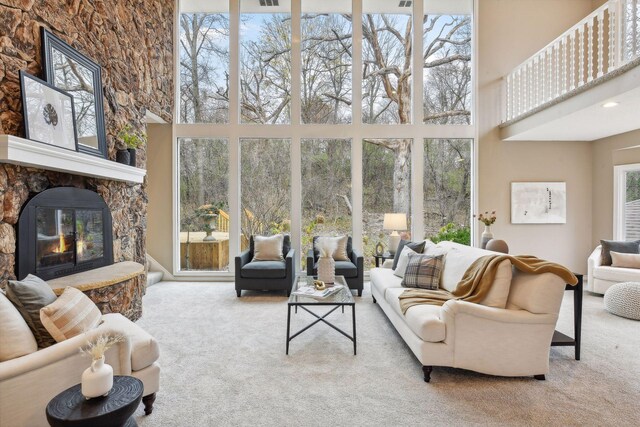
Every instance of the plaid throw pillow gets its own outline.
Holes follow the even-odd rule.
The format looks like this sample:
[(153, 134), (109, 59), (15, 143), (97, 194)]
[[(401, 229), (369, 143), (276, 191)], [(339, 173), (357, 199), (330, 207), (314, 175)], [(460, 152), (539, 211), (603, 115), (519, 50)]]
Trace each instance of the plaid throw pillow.
[(401, 284), (404, 287), (418, 288), (434, 290), (438, 289), (440, 278), (443, 268), (443, 254), (436, 255), (418, 254), (409, 254), (409, 259), (405, 274)]

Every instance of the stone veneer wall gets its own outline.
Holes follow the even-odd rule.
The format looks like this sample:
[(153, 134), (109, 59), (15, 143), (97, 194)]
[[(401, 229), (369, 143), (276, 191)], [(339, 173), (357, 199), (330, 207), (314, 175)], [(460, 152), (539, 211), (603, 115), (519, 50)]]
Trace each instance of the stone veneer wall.
[[(114, 161), (116, 149), (122, 148), (115, 137), (124, 124), (129, 123), (135, 128), (143, 129), (146, 108), (171, 123), (173, 108), (173, 24), (174, 2), (161, 0), (61, 0), (57, 1), (37, 0), (0, 0), (0, 113), (0, 134), (24, 136), (21, 99), (18, 71), (22, 69), (42, 78), (40, 27), (45, 27), (102, 66), (105, 119), (108, 145), (108, 158)], [(144, 264), (147, 196), (146, 184), (138, 185), (83, 177), (4, 164), (0, 165), (0, 285), (14, 277), (16, 241), (15, 226), (22, 206), (29, 197), (50, 187), (73, 186), (97, 191), (112, 210), (114, 239), (114, 261), (133, 260)], [(138, 149), (138, 167), (146, 168), (146, 148)]]

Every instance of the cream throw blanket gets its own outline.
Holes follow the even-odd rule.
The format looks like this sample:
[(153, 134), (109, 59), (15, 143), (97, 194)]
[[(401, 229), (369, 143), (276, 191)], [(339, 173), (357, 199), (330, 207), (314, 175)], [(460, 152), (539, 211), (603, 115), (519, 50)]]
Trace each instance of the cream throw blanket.
[(403, 314), (412, 306), (421, 304), (442, 305), (448, 300), (453, 299), (478, 303), (486, 297), (493, 283), (499, 264), (505, 260), (510, 260), (513, 266), (524, 273), (539, 274), (550, 272), (562, 278), (567, 284), (574, 285), (578, 283), (577, 277), (566, 268), (558, 264), (540, 259), (533, 256), (488, 255), (479, 258), (473, 262), (467, 270), (454, 291), (450, 292), (443, 289), (434, 290), (418, 289), (410, 289), (405, 291), (399, 296), (400, 304)]

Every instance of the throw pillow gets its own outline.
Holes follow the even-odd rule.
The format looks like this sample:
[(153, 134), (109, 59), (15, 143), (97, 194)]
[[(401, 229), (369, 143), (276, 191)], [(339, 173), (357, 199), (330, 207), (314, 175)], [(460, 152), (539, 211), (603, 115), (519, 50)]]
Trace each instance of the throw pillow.
[(2, 330), (0, 334), (0, 362), (16, 358), (37, 351), (37, 344), (33, 334), (25, 321), (19, 312), (2, 292), (0, 292), (0, 323)]
[(347, 248), (348, 236), (344, 236), (330, 237), (318, 237), (315, 242), (314, 251), (319, 252), (321, 247), (326, 244), (335, 244), (335, 249), (332, 255), (333, 259), (337, 261), (351, 261), (348, 255)]
[(395, 276), (403, 278), (404, 277), (409, 260), (409, 254), (416, 254), (416, 252), (412, 250), (409, 246), (404, 246), (399, 258), (397, 266), (393, 273)]
[(94, 328), (100, 323), (102, 315), (99, 309), (94, 302), (81, 291), (73, 287), (66, 287), (63, 293), (56, 301), (44, 307), (40, 311), (40, 318), (44, 326), (54, 339), (58, 342), (60, 342), (85, 332)]
[(612, 262), (611, 266), (614, 267), (631, 268), (640, 269), (640, 254), (620, 253), (621, 252), (610, 251), (610, 255), (612, 259)]
[(613, 251), (621, 253), (627, 253), (638, 254), (640, 251), (640, 240), (632, 241), (621, 241), (605, 240), (601, 240), (601, 266), (611, 266), (612, 262), (610, 252)]
[(252, 261), (284, 261), (284, 258), (282, 254), (284, 237), (283, 234), (278, 234), (273, 236), (254, 236), (254, 256)]
[(21, 281), (9, 281), (6, 287), (6, 294), (8, 298), (18, 310), (31, 330), (36, 340), (38, 347), (43, 348), (55, 344), (55, 341), (47, 331), (40, 320), (40, 309), (45, 306), (50, 304), (56, 300), (56, 296), (49, 285), (41, 279), (33, 275), (29, 275)]
[(404, 246), (407, 246), (417, 253), (423, 253), (425, 246), (427, 242), (433, 244), (431, 241), (427, 240), (420, 242), (414, 242), (405, 240), (401, 240), (399, 244), (396, 252), (394, 257), (392, 269), (396, 270), (399, 258)]
[(408, 254), (409, 259), (405, 274), (401, 284), (403, 287), (422, 288), (422, 289), (437, 290), (439, 286), (440, 277), (443, 267), (443, 255)]

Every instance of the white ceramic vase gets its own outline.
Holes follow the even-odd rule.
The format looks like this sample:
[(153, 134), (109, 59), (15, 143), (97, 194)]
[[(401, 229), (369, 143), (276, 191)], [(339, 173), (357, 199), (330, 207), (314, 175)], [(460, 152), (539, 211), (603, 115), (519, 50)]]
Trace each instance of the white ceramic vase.
[(335, 282), (335, 262), (333, 257), (320, 257), (318, 261), (318, 280), (325, 282), (330, 284)]
[(108, 364), (104, 363), (104, 356), (99, 359), (92, 360), (91, 366), (84, 371), (81, 378), (81, 394), (87, 399), (93, 398), (101, 396), (106, 396), (113, 386), (113, 368)]
[(493, 235), (491, 231), (491, 226), (489, 225), (485, 225), (485, 228), (481, 236), (481, 245), (482, 249), (486, 249), (487, 244), (492, 238), (493, 240)]

